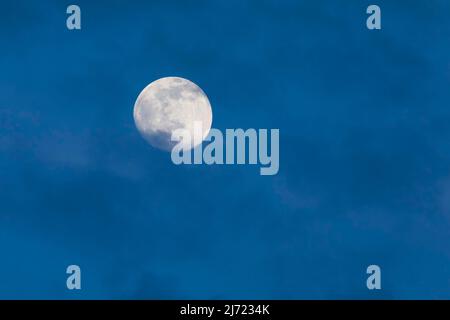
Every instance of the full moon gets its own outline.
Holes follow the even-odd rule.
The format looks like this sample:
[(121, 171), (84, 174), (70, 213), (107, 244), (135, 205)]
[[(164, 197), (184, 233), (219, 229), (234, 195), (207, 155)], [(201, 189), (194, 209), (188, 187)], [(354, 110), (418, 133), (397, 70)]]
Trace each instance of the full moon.
[[(136, 126), (143, 138), (153, 146), (163, 150), (169, 151), (179, 142), (171, 141), (172, 131), (179, 129), (184, 129), (190, 132), (192, 139), (191, 143), (183, 149), (185, 150), (196, 147), (206, 138), (211, 128), (212, 120), (212, 112), (210, 103), (206, 95), (199, 86), (186, 79), (177, 77), (166, 77), (157, 80), (151, 83), (141, 91), (135, 103), (133, 113)], [(195, 140), (194, 127), (194, 122), (200, 122), (202, 126), (202, 138)]]

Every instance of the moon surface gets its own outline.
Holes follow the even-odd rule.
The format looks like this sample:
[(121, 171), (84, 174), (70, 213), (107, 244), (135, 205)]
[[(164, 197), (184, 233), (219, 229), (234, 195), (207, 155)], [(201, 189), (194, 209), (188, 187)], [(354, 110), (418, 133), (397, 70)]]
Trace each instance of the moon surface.
[[(133, 113), (136, 126), (142, 137), (153, 146), (159, 149), (170, 151), (179, 142), (171, 141), (172, 131), (179, 129), (184, 129), (190, 132), (191, 139), (190, 143), (183, 144), (183, 150), (188, 150), (197, 146), (206, 138), (211, 128), (212, 120), (212, 111), (210, 103), (206, 95), (198, 85), (186, 79), (178, 77), (166, 77), (156, 80), (145, 87), (139, 95), (135, 103)], [(202, 139), (195, 138), (194, 131), (194, 123), (200, 122), (202, 127)]]

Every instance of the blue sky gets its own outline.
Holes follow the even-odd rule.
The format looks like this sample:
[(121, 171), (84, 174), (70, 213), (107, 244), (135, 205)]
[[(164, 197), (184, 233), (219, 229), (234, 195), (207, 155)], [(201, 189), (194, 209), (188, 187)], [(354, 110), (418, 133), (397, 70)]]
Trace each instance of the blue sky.
[[(82, 31), (66, 30), (66, 3), (59, 1), (15, 1), (1, 4), (0, 26), (0, 298), (170, 299), (249, 298), (280, 299), (450, 298), (450, 89), (449, 1), (376, 1), (382, 11), (382, 31), (368, 31), (365, 25), (367, 1), (164, 1), (76, 1), (82, 12)], [(149, 83), (164, 76), (181, 76), (198, 84), (211, 100), (214, 128), (280, 128), (280, 172), (275, 176), (260, 176), (258, 166), (174, 166), (168, 154), (152, 148), (138, 135), (131, 112), (137, 95)], [(79, 264), (82, 271), (82, 291), (67, 291), (65, 268), (70, 264)], [(365, 269), (372, 263), (382, 268), (382, 291), (367, 291)]]

